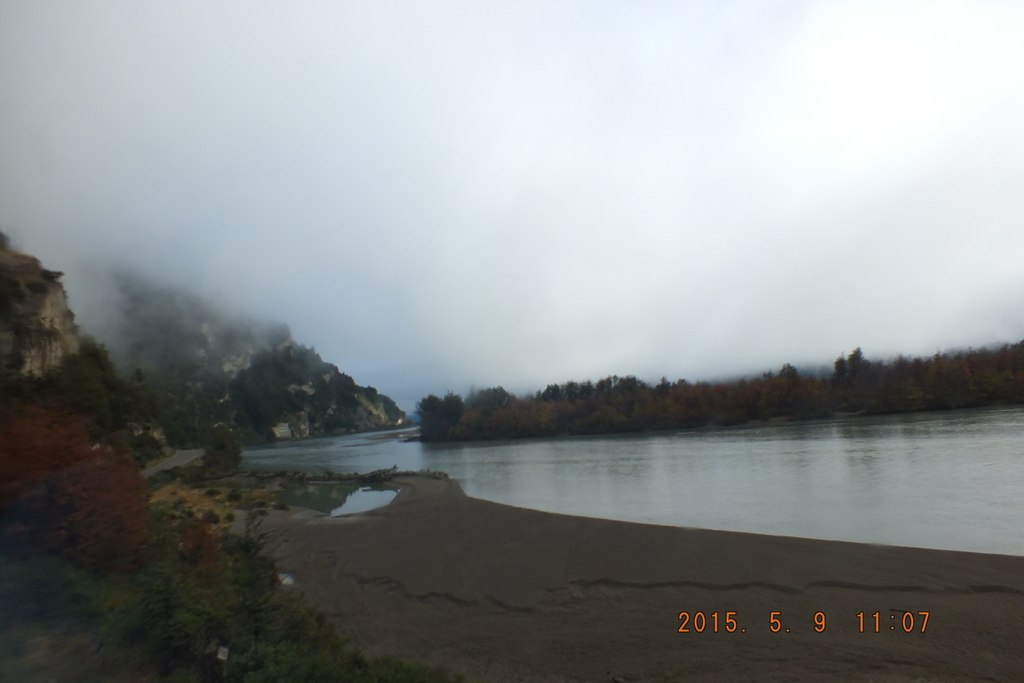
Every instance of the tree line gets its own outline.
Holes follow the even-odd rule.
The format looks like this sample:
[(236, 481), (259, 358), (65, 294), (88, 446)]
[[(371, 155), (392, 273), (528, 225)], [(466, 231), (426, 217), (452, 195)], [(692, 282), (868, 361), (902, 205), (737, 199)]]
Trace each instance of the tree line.
[(610, 376), (597, 381), (554, 383), (530, 396), (516, 397), (500, 386), (471, 392), (466, 398), (452, 392), (442, 397), (430, 394), (417, 404), (422, 441), (511, 439), (544, 436), (632, 432), (740, 424), (756, 420), (824, 418), (843, 413), (884, 414), (1024, 403), (1024, 341), (999, 347), (913, 358), (900, 356), (890, 361), (870, 361), (859, 348), (835, 360), (830, 376), (803, 375), (791, 364), (757, 378), (718, 383), (678, 381), (670, 382), (665, 378), (653, 385), (632, 376)]

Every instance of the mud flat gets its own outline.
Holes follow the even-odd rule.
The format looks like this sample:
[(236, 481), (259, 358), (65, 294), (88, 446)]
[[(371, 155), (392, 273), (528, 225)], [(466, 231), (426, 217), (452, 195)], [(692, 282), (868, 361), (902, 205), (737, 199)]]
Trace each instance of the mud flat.
[(307, 510), (272, 511), (263, 526), (273, 537), (267, 549), (318, 609), (370, 655), (389, 654), (436, 665), (485, 681), (939, 681), (1024, 680), (1024, 558), (838, 542), (638, 524), (545, 513), (468, 498), (454, 481), (442, 477), (400, 476), (389, 483), (401, 490), (391, 505), (364, 513), (334, 518)]

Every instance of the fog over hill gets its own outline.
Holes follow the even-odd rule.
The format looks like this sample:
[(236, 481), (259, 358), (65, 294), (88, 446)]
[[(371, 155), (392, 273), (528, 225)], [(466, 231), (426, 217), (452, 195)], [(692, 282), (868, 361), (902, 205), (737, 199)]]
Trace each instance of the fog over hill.
[(253, 354), (292, 342), (291, 333), (286, 324), (265, 323), (224, 312), (197, 295), (182, 289), (159, 286), (136, 275), (121, 273), (114, 277), (118, 296), (116, 321), (103, 336), (118, 364), (125, 370), (139, 368), (147, 372), (157, 372), (186, 363), (194, 364), (208, 372), (223, 373), (233, 378), (240, 369), (249, 367)]
[(107, 339), (114, 361), (126, 375), (138, 374), (146, 384), (155, 387), (161, 400), (161, 420), (169, 440), (176, 445), (200, 444), (213, 427), (222, 423), (240, 431), (249, 442), (328, 435), (400, 426), (406, 416), (391, 399), (371, 387), (362, 387), (332, 364), (324, 361), (315, 351), (293, 340), (287, 325), (260, 322), (222, 311), (199, 296), (180, 289), (158, 286), (136, 275), (116, 275), (119, 316), (109, 330)]

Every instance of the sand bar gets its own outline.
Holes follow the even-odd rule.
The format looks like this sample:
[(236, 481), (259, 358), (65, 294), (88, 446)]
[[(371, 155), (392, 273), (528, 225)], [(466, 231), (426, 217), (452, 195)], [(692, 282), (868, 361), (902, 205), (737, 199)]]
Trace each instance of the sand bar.
[[(1024, 558), (826, 541), (640, 524), (553, 514), (512, 507), (467, 497), (453, 480), (417, 476), (394, 479), (401, 492), (390, 506), (338, 519), (300, 508), (273, 512), (264, 527), (273, 534), (268, 550), (337, 629), (371, 654), (391, 654), (441, 666), (486, 681), (927, 681), (1024, 680)], [(687, 633), (679, 633), (681, 611), (688, 611)], [(815, 613), (824, 613), (824, 631), (816, 630)], [(921, 634), (922, 612), (929, 612), (927, 629)]]

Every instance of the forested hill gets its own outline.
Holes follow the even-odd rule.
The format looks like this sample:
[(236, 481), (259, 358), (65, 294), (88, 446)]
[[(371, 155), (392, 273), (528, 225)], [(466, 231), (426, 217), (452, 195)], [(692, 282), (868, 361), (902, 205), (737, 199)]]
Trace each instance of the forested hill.
[(769, 371), (759, 378), (719, 384), (662, 381), (652, 386), (634, 377), (608, 377), (597, 382), (553, 384), (531, 397), (517, 398), (500, 387), (474, 392), (464, 400), (459, 394), (425, 397), (418, 405), (422, 440), (474, 440), (688, 428), (709, 425), (732, 425), (774, 418), (818, 418), (842, 412), (893, 413), (1024, 403), (1024, 341), (996, 349), (985, 349), (921, 358), (900, 357), (890, 362), (870, 361), (858, 350), (836, 360), (830, 377), (804, 376), (787, 363), (777, 375)]
[[(404, 424), (406, 416), (391, 399), (370, 386), (363, 387), (312, 350), (294, 341), (286, 325), (262, 323), (224, 312), (199, 297), (184, 291), (156, 286), (137, 277), (117, 277), (117, 324), (101, 332), (106, 348), (89, 339), (81, 340), (58, 272), (46, 270), (36, 258), (11, 249), (5, 236), (0, 232), (0, 390), (23, 392), (61, 383), (72, 384), (58, 392), (78, 408), (94, 400), (88, 387), (102, 380), (121, 382), (109, 361), (141, 396), (156, 397), (160, 426), (170, 447), (198, 446), (209, 443), (217, 427), (228, 427), (249, 443), (390, 428)], [(134, 418), (132, 430), (156, 430), (154, 409), (146, 408), (146, 415)], [(95, 407), (85, 412), (107, 415), (112, 409)], [(162, 440), (160, 428), (152, 434)], [(35, 378), (35, 383), (17, 378)]]
[(160, 400), (161, 419), (169, 444), (182, 446), (203, 443), (215, 424), (231, 426), (247, 443), (398, 427), (405, 422), (405, 413), (389, 398), (372, 387), (363, 387), (311, 349), (294, 341), (286, 325), (270, 325), (223, 312), (198, 296), (179, 290), (156, 286), (137, 277), (119, 277), (120, 319), (110, 341), (111, 353), (117, 365), (155, 390)]

